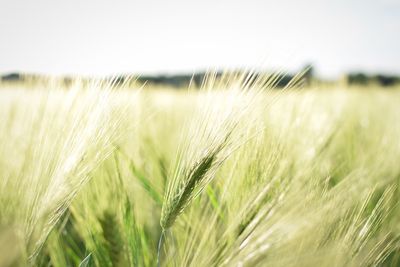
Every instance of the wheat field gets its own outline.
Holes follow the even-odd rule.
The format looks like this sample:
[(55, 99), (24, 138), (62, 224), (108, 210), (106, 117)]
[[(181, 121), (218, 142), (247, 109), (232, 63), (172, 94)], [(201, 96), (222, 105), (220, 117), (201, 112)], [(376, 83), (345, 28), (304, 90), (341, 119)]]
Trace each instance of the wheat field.
[(246, 76), (227, 80), (218, 80), (210, 76), (200, 89), (162, 90), (144, 86), (117, 86), (104, 81), (83, 82), (76, 80), (68, 88), (50, 80), (39, 86), (24, 84), (15, 87), (0, 85), (0, 266), (279, 266), (400, 266), (400, 211), (399, 207), (400, 157), (400, 89), (324, 87), (273, 89), (276, 77), (252, 79)]

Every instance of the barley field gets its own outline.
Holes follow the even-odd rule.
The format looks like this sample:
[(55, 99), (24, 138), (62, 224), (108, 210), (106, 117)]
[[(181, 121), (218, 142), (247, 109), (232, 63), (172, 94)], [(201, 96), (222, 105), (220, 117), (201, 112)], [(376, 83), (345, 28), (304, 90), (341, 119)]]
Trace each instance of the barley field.
[(400, 266), (400, 190), (400, 89), (362, 88), (340, 86), (273, 89), (274, 78), (250, 80), (245, 77), (218, 81), (211, 76), (201, 89), (157, 89), (150, 86), (115, 86), (103, 81), (82, 82), (76, 79), (68, 88), (56, 82), (48, 81), (38, 86), (23, 84), (14, 87), (0, 85), (0, 266), (287, 266)]

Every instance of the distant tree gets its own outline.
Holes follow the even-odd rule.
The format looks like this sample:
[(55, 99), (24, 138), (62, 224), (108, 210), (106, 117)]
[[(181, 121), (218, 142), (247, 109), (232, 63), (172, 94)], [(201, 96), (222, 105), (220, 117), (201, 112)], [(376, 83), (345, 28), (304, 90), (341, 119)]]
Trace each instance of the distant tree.
[(390, 76), (378, 74), (373, 78), (382, 86), (392, 86), (399, 82), (400, 80), (399, 78), (394, 76)]
[(363, 73), (351, 73), (353, 74), (348, 74), (348, 78), (347, 79), (349, 84), (363, 85), (367, 85), (369, 81), (369, 79), (367, 75)]
[(21, 81), (23, 80), (23, 76), (18, 73), (11, 73), (9, 74), (3, 75), (1, 78), (2, 81), (8, 81), (12, 82), (17, 81)]

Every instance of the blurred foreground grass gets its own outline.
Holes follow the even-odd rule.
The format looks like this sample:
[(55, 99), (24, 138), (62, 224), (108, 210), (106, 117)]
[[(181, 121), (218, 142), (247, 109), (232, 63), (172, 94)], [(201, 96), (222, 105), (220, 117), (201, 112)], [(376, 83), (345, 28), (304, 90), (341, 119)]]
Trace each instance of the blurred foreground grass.
[(158, 253), (161, 266), (400, 266), (400, 210), (398, 205), (400, 173), (400, 90), (362, 89), (312, 89), (279, 91), (250, 89), (244, 93), (233, 85), (227, 90), (194, 91), (106, 89), (107, 85), (95, 82), (84, 86), (76, 82), (68, 91), (51, 84), (42, 89), (18, 88), (1, 88), (0, 96), (0, 266), (156, 266)]

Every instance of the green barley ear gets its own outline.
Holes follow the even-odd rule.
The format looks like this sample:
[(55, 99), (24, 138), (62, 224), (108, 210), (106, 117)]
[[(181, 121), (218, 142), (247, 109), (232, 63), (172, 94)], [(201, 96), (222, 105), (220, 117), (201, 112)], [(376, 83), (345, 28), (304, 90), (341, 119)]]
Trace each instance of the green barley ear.
[(190, 169), (184, 180), (181, 180), (177, 193), (173, 196), (167, 204), (163, 206), (161, 220), (161, 225), (163, 229), (169, 228), (174, 222), (178, 216), (195, 196), (195, 193), (198, 186), (204, 181), (212, 178), (211, 175), (215, 173), (215, 169), (223, 162), (217, 162), (217, 155), (222, 151), (219, 149), (205, 156)]
[[(200, 95), (197, 112), (192, 118), (189, 128), (188, 133), (184, 135), (186, 139), (181, 145), (175, 165), (176, 166), (170, 180), (168, 181), (163, 203), (160, 222), (161, 226), (164, 230), (172, 226), (177, 218), (197, 195), (199, 195), (215, 176), (219, 168), (232, 152), (242, 144), (251, 134), (250, 128), (255, 118), (253, 113), (255, 101), (262, 88), (246, 88), (247, 76), (243, 76), (242, 80), (237, 81), (236, 85), (230, 86), (228, 91), (224, 85), (219, 85), (215, 79), (211, 76), (208, 80), (212, 83), (203, 85), (208, 92), (204, 95)], [(221, 90), (211, 90), (213, 89), (223, 89)]]

